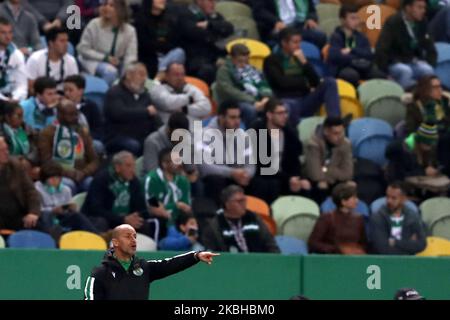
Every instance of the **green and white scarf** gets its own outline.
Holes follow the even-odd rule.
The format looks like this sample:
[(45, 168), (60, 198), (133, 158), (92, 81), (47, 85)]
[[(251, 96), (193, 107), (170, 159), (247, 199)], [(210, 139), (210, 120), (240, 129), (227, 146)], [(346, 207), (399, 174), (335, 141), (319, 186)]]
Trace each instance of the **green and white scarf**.
[(61, 164), (65, 168), (70, 169), (74, 167), (75, 161), (75, 150), (78, 140), (78, 136), (75, 131), (68, 127), (61, 125), (57, 125), (56, 130), (54, 135), (53, 148), (53, 159)]
[(115, 198), (112, 209), (113, 213), (120, 216), (124, 216), (130, 213), (130, 202), (131, 196), (129, 190), (129, 182), (122, 179), (118, 176), (114, 170), (113, 165), (109, 169), (110, 175), (113, 180), (109, 187), (113, 194)]
[(30, 146), (28, 137), (26, 132), (21, 126), (17, 129), (12, 129), (9, 125), (5, 123), (4, 126), (5, 133), (7, 134), (10, 139), (11, 144), (10, 145), (9, 151), (11, 155), (27, 155), (30, 151)]
[(404, 218), (403, 214), (402, 216), (398, 217), (394, 217), (392, 216), (390, 217), (391, 223), (391, 237), (397, 240), (401, 240), (402, 236), (402, 229)]

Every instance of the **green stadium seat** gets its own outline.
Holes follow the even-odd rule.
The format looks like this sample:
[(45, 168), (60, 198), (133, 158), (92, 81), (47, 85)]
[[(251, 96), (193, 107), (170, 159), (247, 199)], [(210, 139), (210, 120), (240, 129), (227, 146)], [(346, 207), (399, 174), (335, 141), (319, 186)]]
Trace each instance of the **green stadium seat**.
[(422, 214), (422, 219), (429, 229), (434, 222), (442, 217), (446, 216), (450, 214), (450, 199), (446, 197), (435, 197), (426, 200), (420, 204), (420, 210)]
[(230, 18), (238, 17), (253, 18), (252, 11), (250, 7), (242, 3), (234, 1), (221, 1), (216, 3), (216, 12), (220, 13), (227, 21)]
[(295, 215), (305, 213), (318, 217), (320, 213), (319, 206), (312, 200), (304, 197), (298, 196), (282, 196), (273, 202), (271, 206), (274, 219), (278, 227), (279, 234), (284, 234), (279, 231), (283, 229), (284, 224), (286, 220)]
[(5, 242), (2, 236), (0, 234), (0, 248), (5, 248)]
[(83, 193), (76, 194), (72, 199), (72, 203), (75, 203), (77, 207), (77, 211), (80, 211), (85, 201), (87, 194), (87, 192), (81, 192)]

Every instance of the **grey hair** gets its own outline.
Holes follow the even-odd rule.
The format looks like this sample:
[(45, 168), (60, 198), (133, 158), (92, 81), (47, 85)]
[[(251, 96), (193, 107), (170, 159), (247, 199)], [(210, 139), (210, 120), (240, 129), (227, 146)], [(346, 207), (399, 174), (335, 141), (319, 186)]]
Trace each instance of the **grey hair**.
[(114, 155), (112, 159), (112, 163), (114, 166), (123, 164), (126, 159), (132, 157), (130, 158), (134, 159), (134, 155), (131, 153), (127, 151), (120, 151)]
[(221, 193), (221, 197), (220, 197), (222, 205), (223, 206), (225, 206), (225, 204), (234, 194), (239, 193), (244, 193), (244, 192), (243, 188), (237, 185), (230, 185), (224, 189), (223, 190)]

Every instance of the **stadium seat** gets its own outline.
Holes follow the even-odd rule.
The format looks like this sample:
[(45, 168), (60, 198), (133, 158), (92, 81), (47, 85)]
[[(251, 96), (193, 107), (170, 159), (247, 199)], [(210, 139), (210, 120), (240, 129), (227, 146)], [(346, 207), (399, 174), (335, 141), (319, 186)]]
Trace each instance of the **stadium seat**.
[(350, 83), (342, 79), (336, 79), (338, 89), (338, 93), (340, 97), (358, 98), (357, 97), (357, 93), (355, 87)]
[(320, 3), (316, 5), (316, 10), (319, 22), (319, 24), (321, 27), (324, 21), (331, 19), (339, 19), (339, 11), (341, 6), (336, 4), (324, 3)]
[(252, 11), (250, 7), (240, 2), (232, 1), (221, 1), (216, 3), (216, 11), (219, 13), (227, 20), (230, 18), (237, 17), (253, 18)]
[(436, 75), (438, 76), (441, 81), (442, 85), (448, 90), (450, 90), (450, 44), (446, 43), (438, 42), (435, 45), (438, 55), (437, 60), (437, 64), (435, 70)]
[[(355, 119), (360, 118), (364, 116), (363, 108), (361, 104), (357, 98), (357, 94), (356, 90), (353, 85), (346, 81), (342, 79), (337, 79), (338, 95), (339, 93), (340, 100), (341, 114), (343, 115), (352, 114), (354, 120)], [(319, 113), (322, 117), (326, 115), (326, 111), (324, 106), (322, 106)]]
[(66, 233), (61, 236), (59, 245), (60, 249), (70, 250), (74, 249), (85, 250), (107, 250), (107, 243), (103, 238), (96, 234), (91, 232), (83, 231), (72, 231)]
[(103, 110), (104, 101), (106, 93), (109, 88), (107, 83), (102, 79), (98, 77), (87, 74), (83, 74), (86, 81), (86, 85), (84, 94), (85, 98), (94, 101), (100, 108), (100, 110)]
[(157, 251), (157, 246), (156, 241), (146, 235), (139, 233), (137, 233), (136, 242), (137, 240), (137, 249), (135, 249), (139, 252), (146, 251)]
[(10, 235), (7, 240), (8, 247), (13, 248), (37, 248), (41, 249), (48, 248), (56, 248), (56, 244), (53, 238), (48, 234), (43, 232), (32, 230), (21, 230)]
[(304, 197), (298, 196), (281, 196), (274, 201), (271, 206), (274, 219), (276, 223), (279, 230), (285, 221), (290, 217), (296, 214), (303, 213), (307, 213), (318, 217), (320, 213), (319, 206), (312, 200)]
[(245, 38), (240, 38), (229, 42), (226, 46), (227, 52), (229, 53), (233, 45), (237, 43), (241, 43), (246, 45), (250, 51), (250, 64), (259, 70), (262, 70), (263, 66), (263, 62), (265, 58), (271, 54), (271, 49), (264, 43), (256, 40)]
[(301, 41), (300, 47), (303, 52), (304, 56), (309, 60), (311, 59), (316, 60), (321, 60), (321, 55), (320, 51), (318, 47), (312, 43), (307, 41)]
[(419, 206), (422, 214), (422, 219), (426, 225), (430, 228), (433, 222), (442, 217), (450, 214), (450, 199), (446, 197), (433, 197), (422, 202)]
[(87, 192), (83, 192), (78, 194), (77, 194), (72, 198), (72, 202), (76, 204), (77, 208), (77, 211), (80, 211), (85, 201), (87, 194)]
[(426, 238), (427, 244), (427, 245), (424, 251), (417, 253), (416, 256), (428, 257), (439, 256), (449, 256), (450, 254), (450, 240), (446, 239), (440, 237), (432, 236)]
[[(386, 197), (382, 197), (373, 201), (370, 206), (370, 211), (372, 214), (378, 212), (382, 206), (386, 204)], [(418, 215), (421, 213), (419, 213), (419, 209), (417, 206), (413, 201), (409, 200), (408, 199), (405, 203), (406, 208), (407, 207)]]
[(308, 254), (308, 250), (306, 242), (296, 238), (288, 236), (281, 235), (277, 235), (276, 237), (275, 235), (275, 240), (280, 250), (283, 255), (306, 255)]
[(431, 224), (428, 229), (430, 234), (433, 236), (444, 238), (448, 240), (450, 240), (450, 214), (446, 214), (434, 220)]
[(0, 229), (0, 235), (3, 236), (8, 236), (16, 232), (15, 230), (7, 229)]
[(276, 223), (272, 217), (270, 216), (262, 215), (258, 215), (263, 221), (267, 227), (270, 233), (274, 236), (277, 234), (277, 227)]
[(204, 81), (198, 78), (189, 76), (185, 76), (185, 81), (190, 84), (198, 88), (204, 95), (210, 99), (211, 97), (210, 90), (208, 84)]
[(332, 19), (328, 19), (320, 23), (320, 29), (325, 32), (328, 38), (332, 35), (336, 28), (337, 27), (341, 25), (340, 19), (338, 18), (330, 18)]
[(278, 227), (278, 234), (293, 237), (307, 242), (310, 235), (313, 229), (318, 218), (318, 215), (310, 213), (297, 213), (290, 216), (281, 223)]
[(367, 108), (370, 102), (376, 101), (379, 98), (387, 96), (394, 96), (402, 98), (404, 91), (402, 87), (394, 81), (382, 79), (372, 79), (365, 82), (359, 85), (357, 89), (358, 93), (359, 99), (364, 108)]
[[(331, 212), (332, 211), (336, 209), (336, 206), (333, 201), (331, 197), (327, 197), (327, 199), (321, 204), (320, 209), (321, 213)], [(363, 201), (362, 200), (358, 200), (357, 207), (355, 210), (355, 212), (360, 214), (366, 217), (368, 217), (370, 213), (368, 205)]]
[[(367, 27), (366, 23), (361, 23), (361, 32), (366, 35), (372, 48), (375, 48), (377, 42), (382, 29), (383, 28), (376, 28), (370, 29)], [(397, 12), (397, 10), (389, 6), (382, 4), (375, 4), (380, 9), (381, 21), (381, 27), (383, 26), (385, 22), (389, 17)], [(358, 10), (358, 15), (363, 22), (368, 21), (368, 18), (373, 15), (373, 12), (367, 12), (368, 5), (363, 7)]]
[(223, 41), (225, 44), (235, 39), (240, 38), (246, 38), (255, 40), (259, 41), (260, 37), (258, 29), (256, 23), (253, 18), (237, 16), (235, 17), (227, 18), (227, 21), (233, 25), (234, 29), (234, 33)]
[(5, 242), (2, 236), (0, 234), (0, 249), (3, 248), (5, 248)]
[(305, 118), (301, 120), (297, 127), (299, 135), (299, 139), (300, 139), (304, 147), (305, 147), (307, 143), (314, 134), (316, 130), (318, 125), (320, 125), (324, 122), (325, 118), (326, 117), (320, 116), (314, 116), (306, 118)]
[(143, 168), (143, 156), (139, 156), (135, 161), (135, 173), (138, 178), (143, 178), (145, 175)]
[(352, 121), (349, 127), (348, 134), (350, 141), (352, 142), (353, 156), (370, 160), (381, 166), (386, 165), (385, 152), (387, 145), (393, 140), (393, 130), (389, 123), (379, 119), (367, 118), (361, 118)]
[(255, 213), (260, 214), (258, 215), (270, 216), (270, 208), (268, 204), (263, 200), (259, 198), (252, 196), (247, 195), (246, 197), (247, 201), (246, 209)]
[(330, 46), (330, 44), (326, 44), (322, 49), (321, 51), (322, 59), (325, 63), (326, 62), (328, 61)]

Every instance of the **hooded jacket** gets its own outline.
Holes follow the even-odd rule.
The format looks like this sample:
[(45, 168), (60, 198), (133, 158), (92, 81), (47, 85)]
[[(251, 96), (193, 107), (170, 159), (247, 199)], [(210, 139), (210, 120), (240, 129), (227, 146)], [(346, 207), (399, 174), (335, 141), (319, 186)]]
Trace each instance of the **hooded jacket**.
[(199, 261), (196, 256), (196, 252), (190, 252), (161, 260), (146, 260), (133, 256), (132, 261), (127, 271), (115, 257), (112, 249), (106, 253), (101, 265), (95, 268), (87, 279), (84, 291), (84, 296), (85, 300), (147, 300), (149, 295), (150, 282), (160, 279), (184, 270), (194, 265)]

